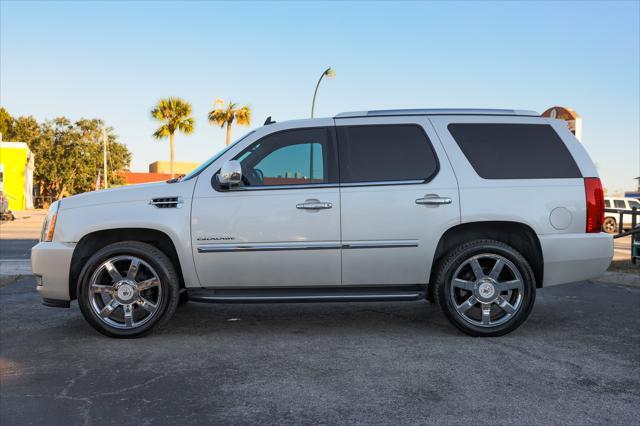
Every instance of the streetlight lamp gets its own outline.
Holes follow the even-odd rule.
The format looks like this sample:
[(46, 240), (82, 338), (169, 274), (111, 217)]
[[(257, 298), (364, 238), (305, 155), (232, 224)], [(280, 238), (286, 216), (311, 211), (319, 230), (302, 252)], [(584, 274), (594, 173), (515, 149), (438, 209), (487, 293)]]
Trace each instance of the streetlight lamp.
[(329, 67), (322, 73), (319, 79), (315, 89), (313, 98), (312, 103), (311, 114), (311, 118), (314, 118), (315, 102), (316, 98), (318, 89), (323, 77), (326, 76), (329, 78), (333, 78), (335, 75), (335, 71), (330, 67)]

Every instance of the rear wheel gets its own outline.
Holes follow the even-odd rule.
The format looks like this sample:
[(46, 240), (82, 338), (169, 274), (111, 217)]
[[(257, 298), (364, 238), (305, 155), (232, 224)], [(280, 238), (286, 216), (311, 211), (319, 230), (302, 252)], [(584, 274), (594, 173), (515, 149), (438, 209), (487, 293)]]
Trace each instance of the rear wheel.
[(603, 230), (608, 233), (613, 234), (617, 233), (617, 222), (615, 218), (611, 217), (606, 217), (603, 223)]
[(479, 240), (464, 244), (450, 252), (441, 263), (437, 275), (435, 291), (436, 299), (447, 317), (456, 327), (468, 334), (475, 336), (497, 336), (506, 334), (516, 329), (527, 319), (535, 300), (535, 280), (533, 272), (525, 258), (509, 245), (493, 240)]
[(174, 314), (179, 298), (179, 282), (173, 265), (166, 255), (155, 247), (144, 243), (128, 241), (111, 244), (95, 253), (88, 261), (81, 272), (78, 293), (78, 299), (81, 310), (87, 321), (99, 332), (112, 337), (137, 337), (166, 322)]

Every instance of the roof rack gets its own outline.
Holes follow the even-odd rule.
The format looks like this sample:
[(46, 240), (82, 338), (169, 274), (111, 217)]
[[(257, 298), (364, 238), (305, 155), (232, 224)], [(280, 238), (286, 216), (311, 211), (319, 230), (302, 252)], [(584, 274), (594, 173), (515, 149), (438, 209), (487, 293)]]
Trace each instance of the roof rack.
[(337, 114), (334, 118), (368, 117), (381, 116), (421, 115), (490, 115), (521, 116), (540, 116), (540, 114), (534, 111), (502, 109), (397, 109), (395, 110), (379, 110), (363, 111), (345, 112)]

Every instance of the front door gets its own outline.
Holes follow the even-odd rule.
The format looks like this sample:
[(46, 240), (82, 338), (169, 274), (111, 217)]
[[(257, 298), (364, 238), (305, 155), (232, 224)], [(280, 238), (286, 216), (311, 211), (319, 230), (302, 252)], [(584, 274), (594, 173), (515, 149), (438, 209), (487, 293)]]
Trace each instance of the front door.
[(459, 223), (460, 213), (457, 181), (437, 136), (426, 117), (366, 117), (368, 118), (335, 119), (338, 138), (341, 186), (341, 217), (343, 252), (342, 257), (342, 285), (366, 285), (423, 284), (428, 283), (432, 260), (439, 240), (446, 229)]
[(224, 188), (206, 179), (198, 180), (192, 206), (192, 243), (195, 265), (201, 285), (205, 287), (302, 286), (340, 285), (341, 279), (340, 236), (340, 202), (337, 173), (334, 130), (332, 126), (313, 128), (299, 128), (270, 134), (252, 143), (232, 158), (241, 162), (243, 173), (242, 184), (236, 187)]

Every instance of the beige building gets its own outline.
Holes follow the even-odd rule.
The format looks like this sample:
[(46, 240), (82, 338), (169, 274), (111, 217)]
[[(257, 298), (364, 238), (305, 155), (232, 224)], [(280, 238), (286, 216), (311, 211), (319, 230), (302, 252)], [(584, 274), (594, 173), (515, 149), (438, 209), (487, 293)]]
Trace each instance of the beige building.
[[(174, 174), (178, 175), (187, 174), (193, 170), (201, 164), (197, 162), (174, 162)], [(166, 174), (170, 173), (170, 161), (157, 161), (149, 164), (149, 173), (159, 173)]]

